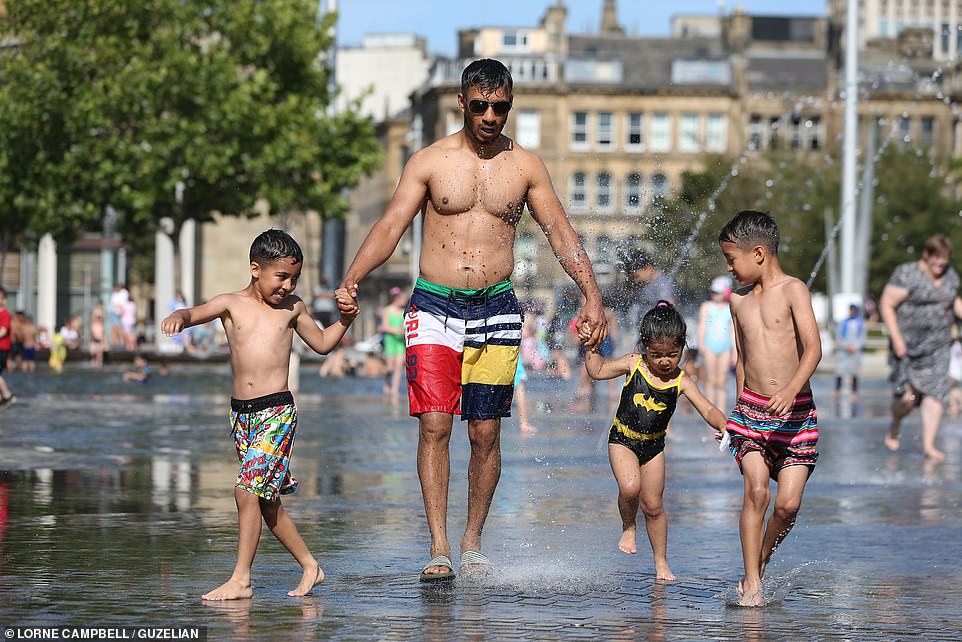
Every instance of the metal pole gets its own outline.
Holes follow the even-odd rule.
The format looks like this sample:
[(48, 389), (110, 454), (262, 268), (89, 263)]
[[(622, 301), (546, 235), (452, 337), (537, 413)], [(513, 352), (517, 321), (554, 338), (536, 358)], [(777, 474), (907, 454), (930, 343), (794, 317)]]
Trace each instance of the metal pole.
[[(322, 250), (321, 273), (327, 280), (329, 287), (337, 287), (343, 278), (345, 246), (346, 242), (345, 233), (345, 221), (341, 218), (325, 218), (322, 227)], [(332, 117), (336, 110), (336, 103), (334, 99), (336, 88), (336, 67), (337, 29), (336, 22), (332, 28), (332, 39), (331, 48), (328, 53), (329, 69), (330, 101), (329, 112)], [(318, 0), (317, 22), (319, 26), (323, 14), (337, 11), (337, 0)]]
[(842, 220), (841, 237), (841, 294), (848, 296), (854, 295), (856, 288), (855, 260), (856, 256), (856, 157), (858, 138), (857, 102), (858, 98), (857, 72), (858, 58), (858, 0), (848, 0), (846, 25), (845, 72), (845, 95), (841, 216)]
[(824, 217), (825, 225), (825, 235), (827, 246), (827, 266), (826, 285), (828, 298), (827, 313), (827, 324), (833, 338), (835, 337), (834, 311), (834, 303), (836, 294), (838, 293), (839, 283), (837, 255), (836, 247), (832, 238), (835, 223), (833, 208), (826, 208)]
[(868, 288), (868, 280), (872, 227), (874, 191), (874, 170), (876, 141), (878, 121), (873, 118), (870, 123), (863, 165), (863, 172), (857, 232), (858, 245), (857, 249), (856, 276), (855, 291), (863, 300)]

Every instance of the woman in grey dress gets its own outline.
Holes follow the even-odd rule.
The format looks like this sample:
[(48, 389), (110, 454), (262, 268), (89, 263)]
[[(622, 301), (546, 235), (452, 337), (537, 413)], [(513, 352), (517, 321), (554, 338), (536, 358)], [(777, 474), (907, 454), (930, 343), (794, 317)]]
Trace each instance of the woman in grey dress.
[(935, 447), (935, 441), (950, 387), (948, 373), (951, 339), (951, 327), (955, 316), (962, 317), (962, 302), (958, 295), (960, 282), (958, 273), (949, 266), (952, 249), (949, 241), (943, 234), (929, 237), (924, 247), (921, 260), (898, 266), (883, 291), (879, 306), (881, 317), (889, 332), (894, 363), (892, 376), (895, 398), (892, 411), (892, 421), (884, 443), (892, 451), (899, 449), (899, 432), (902, 419), (916, 406), (920, 406), (922, 421), (922, 450), (926, 457), (936, 461), (944, 459), (944, 454)]

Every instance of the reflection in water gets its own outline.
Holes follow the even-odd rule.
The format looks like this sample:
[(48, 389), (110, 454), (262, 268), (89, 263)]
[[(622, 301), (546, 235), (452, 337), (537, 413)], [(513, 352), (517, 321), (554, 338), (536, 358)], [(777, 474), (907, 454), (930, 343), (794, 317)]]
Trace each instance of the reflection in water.
[[(416, 577), (430, 546), (415, 465), (417, 423), (381, 402), (377, 381), (325, 382), (303, 377), (295, 463), (303, 488), (284, 503), (329, 577), (312, 598), (288, 599), (289, 555), (269, 537), (258, 552), (253, 600), (202, 604), (196, 597), (221, 581), (234, 556), (237, 523), (231, 492), (238, 468), (225, 421), (228, 375), (222, 371), (183, 368), (176, 386), (168, 376), (139, 395), (107, 383), (92, 400), (90, 376), (58, 379), (55, 390), (26, 390), (21, 403), (1, 415), (4, 422), (30, 419), (31, 442), (0, 449), (0, 522), (0, 620), (21, 623), (201, 623), (210, 627), (212, 639), (412, 638), (448, 640), (453, 629), (468, 638), (563, 637), (565, 630), (615, 639), (741, 638), (766, 639), (797, 635), (798, 620), (812, 637), (829, 637), (838, 625), (868, 637), (895, 639), (907, 630), (930, 637), (947, 618), (962, 619), (962, 545), (960, 420), (946, 420), (943, 430), (949, 461), (935, 466), (908, 449), (893, 456), (881, 446), (888, 398), (867, 387), (851, 417), (843, 419), (827, 404), (820, 420), (822, 458), (808, 486), (798, 525), (769, 567), (769, 585), (780, 603), (761, 609), (727, 609), (722, 595), (742, 575), (737, 525), (743, 486), (733, 459), (719, 452), (696, 415), (677, 415), (672, 423), (665, 502), (673, 521), (668, 543), (678, 582), (654, 583), (649, 549), (627, 557), (616, 549), (620, 526), (604, 444), (608, 412), (583, 415), (535, 410), (538, 433), (520, 433), (511, 418), (502, 432), (503, 473), (485, 529), (483, 548), (495, 570), (483, 580), (422, 588)], [(466, 512), (468, 442), (464, 430), (452, 434), (449, 528), (455, 555)], [(531, 379), (528, 392), (534, 407), (562, 407), (568, 384)], [(816, 398), (829, 397), (824, 382), (816, 381)]]

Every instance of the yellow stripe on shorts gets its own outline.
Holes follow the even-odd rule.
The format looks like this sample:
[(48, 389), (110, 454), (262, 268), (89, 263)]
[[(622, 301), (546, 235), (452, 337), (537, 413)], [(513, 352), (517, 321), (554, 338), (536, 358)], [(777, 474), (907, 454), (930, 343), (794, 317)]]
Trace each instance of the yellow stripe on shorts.
[(464, 347), (463, 355), (461, 385), (472, 383), (492, 385), (513, 385), (521, 346), (504, 346), (488, 344), (482, 348)]

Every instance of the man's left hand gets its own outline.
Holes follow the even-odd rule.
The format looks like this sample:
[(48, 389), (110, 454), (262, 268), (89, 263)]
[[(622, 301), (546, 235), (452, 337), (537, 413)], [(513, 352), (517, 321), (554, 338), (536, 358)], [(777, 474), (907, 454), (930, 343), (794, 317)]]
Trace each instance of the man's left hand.
[(590, 301), (585, 303), (579, 315), (579, 341), (587, 348), (593, 348), (599, 346), (607, 336), (608, 331), (607, 324), (607, 320), (602, 302), (599, 300), (594, 302)]

